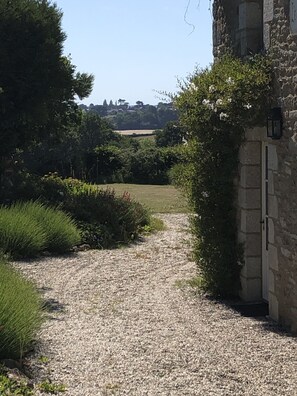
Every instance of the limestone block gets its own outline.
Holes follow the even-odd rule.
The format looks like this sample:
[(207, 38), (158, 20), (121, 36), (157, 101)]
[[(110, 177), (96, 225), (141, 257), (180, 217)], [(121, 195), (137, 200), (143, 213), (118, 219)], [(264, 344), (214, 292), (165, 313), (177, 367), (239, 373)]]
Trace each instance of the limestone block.
[(263, 38), (264, 46), (265, 50), (269, 50), (271, 42), (271, 29), (269, 24), (265, 23), (263, 29)]
[(277, 148), (275, 145), (269, 144), (268, 147), (268, 167), (270, 170), (277, 171), (278, 169), (278, 163)]
[(275, 277), (273, 271), (269, 270), (268, 281), (269, 288), (269, 292), (274, 293), (275, 293)]
[(240, 231), (238, 233), (238, 241), (244, 244), (244, 248), (245, 256), (261, 256), (262, 248), (261, 235), (260, 233), (256, 234), (248, 234), (244, 232)]
[(278, 219), (278, 204), (277, 197), (274, 195), (268, 195), (268, 210), (269, 216), (275, 219)]
[(239, 158), (240, 163), (244, 165), (260, 165), (261, 161), (261, 146), (260, 142), (245, 142), (241, 147), (240, 149)]
[(261, 231), (261, 223), (260, 225), (261, 217), (261, 211), (256, 209), (250, 210), (242, 209), (241, 212), (241, 226), (240, 228), (242, 232), (251, 233), (260, 233)]
[(244, 2), (239, 5), (239, 29), (246, 29), (253, 28), (253, 29), (261, 27), (261, 23), (262, 19), (261, 10), (260, 6), (259, 1), (250, 1), (248, 2)]
[(256, 165), (257, 166), (249, 165), (245, 165), (240, 167), (240, 186), (247, 188), (260, 188), (261, 186), (261, 170), (260, 166)]
[(247, 257), (246, 256), (244, 265), (242, 269), (241, 274), (244, 278), (261, 278), (262, 276), (262, 272), (261, 257)]
[(273, 245), (269, 244), (268, 255), (268, 262), (269, 268), (273, 270), (278, 271), (278, 249)]
[(262, 141), (266, 139), (267, 135), (267, 133), (266, 128), (256, 127), (255, 128), (247, 129), (245, 132), (245, 137), (246, 141)]
[(273, 320), (278, 321), (279, 319), (279, 304), (276, 295), (271, 292), (269, 292), (269, 315)]
[(240, 297), (245, 301), (250, 302), (254, 301), (258, 301), (262, 299), (262, 283), (260, 278), (249, 279), (245, 277), (241, 276), (241, 286)]
[(264, 23), (270, 22), (273, 20), (274, 12), (274, 0), (264, 0), (263, 9), (263, 19)]
[(274, 222), (270, 217), (268, 220), (268, 240), (270, 244), (274, 244), (275, 240), (275, 231)]
[(246, 188), (239, 187), (238, 192), (238, 203), (239, 207), (246, 209), (260, 209), (261, 207), (261, 192), (260, 188), (254, 189), (244, 189)]

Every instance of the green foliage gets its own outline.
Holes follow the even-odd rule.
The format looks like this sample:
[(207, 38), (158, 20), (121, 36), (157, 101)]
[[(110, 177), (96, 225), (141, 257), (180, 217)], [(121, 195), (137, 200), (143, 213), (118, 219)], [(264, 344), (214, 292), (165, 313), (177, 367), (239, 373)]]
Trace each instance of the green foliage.
[(104, 227), (102, 230), (102, 241), (109, 242), (112, 237), (112, 243), (127, 243), (136, 237), (142, 226), (149, 223), (149, 217), (147, 211), (138, 203), (131, 200), (129, 196), (125, 194), (121, 197), (116, 197), (114, 191), (110, 190), (100, 190), (97, 188), (86, 185), (85, 187), (77, 191), (72, 195), (72, 199), (64, 204), (65, 209), (71, 213), (78, 221), (98, 226)]
[(237, 294), (240, 287), (239, 279), (241, 255), (241, 248), (237, 239), (237, 232), (235, 202), (236, 196), (234, 181), (237, 175), (238, 154), (240, 146), (244, 138), (244, 128), (264, 124), (267, 104), (270, 94), (271, 73), (269, 61), (265, 58), (258, 56), (245, 62), (227, 56), (213, 65), (211, 69), (199, 71), (181, 86), (181, 91), (176, 99), (176, 103), (180, 111), (182, 124), (186, 129), (189, 140), (188, 153), (190, 164), (186, 169), (186, 176), (183, 183), (181, 169), (176, 170), (174, 177), (180, 185), (184, 184), (189, 194), (194, 210), (197, 215), (193, 217), (193, 231), (196, 237), (195, 251), (197, 264), (202, 275), (204, 288), (214, 294), (224, 296)]
[(15, 396), (19, 395), (20, 396), (30, 396), (34, 394), (32, 388), (29, 387), (26, 382), (22, 381), (17, 381), (13, 379), (7, 377), (7, 376), (0, 374), (0, 395)]
[(185, 132), (184, 130), (178, 122), (176, 122), (170, 121), (172, 122), (168, 122), (162, 130), (158, 130), (157, 129), (155, 138), (157, 147), (167, 147), (179, 145), (183, 143), (183, 140), (185, 136)]
[[(121, 103), (119, 100), (119, 106), (114, 106), (109, 109), (113, 112), (106, 117), (113, 125), (116, 130), (130, 130), (153, 129), (163, 128), (167, 122), (177, 120), (178, 116), (176, 109), (172, 107), (172, 103), (164, 103), (160, 102), (156, 107), (148, 104), (144, 105), (140, 100), (132, 108), (128, 108), (127, 104), (121, 100)], [(103, 111), (103, 106), (89, 106), (89, 111), (96, 112), (101, 115), (107, 115)]]
[(109, 227), (105, 225), (101, 224), (97, 222), (95, 223), (91, 223), (83, 221), (78, 221), (77, 223), (80, 230), (82, 240), (84, 244), (88, 244), (91, 248), (96, 249), (108, 248), (113, 246), (115, 242), (112, 235)]
[(66, 36), (61, 27), (62, 13), (52, 1), (26, 0), (16, 0), (12, 1), (0, 0), (0, 52), (1, 56), (0, 73), (0, 85), (1, 89), (0, 102), (1, 115), (0, 124), (0, 155), (7, 156), (17, 148), (25, 147), (35, 139), (39, 140), (41, 135), (62, 134), (73, 121), (77, 112), (77, 106), (74, 101), (76, 94), (82, 99), (90, 94), (92, 87), (93, 77), (84, 73), (75, 73), (75, 67), (70, 60), (62, 55), (63, 46)]
[(145, 225), (142, 229), (142, 233), (149, 233), (166, 230), (166, 227), (163, 221), (157, 217), (151, 216), (150, 223), (151, 224)]
[(184, 150), (183, 146), (167, 147), (158, 148), (151, 146), (141, 148), (137, 151), (131, 154), (130, 159), (130, 176), (127, 181), (135, 183), (152, 184), (168, 184), (169, 179), (168, 177), (168, 173), (171, 167), (185, 159)]
[(41, 382), (39, 385), (39, 389), (44, 392), (52, 394), (57, 394), (61, 392), (65, 392), (67, 390), (65, 385), (63, 384), (57, 384), (47, 380), (48, 381)]
[(108, 145), (112, 141), (116, 142), (120, 140), (120, 135), (115, 133), (112, 129), (110, 124), (106, 120), (102, 118), (94, 112), (84, 112), (82, 117), (82, 121), (79, 130), (79, 142), (78, 142), (81, 152), (92, 152), (96, 147)]
[[(0, 359), (8, 358), (17, 359), (21, 358), (33, 340), (41, 323), (42, 317), (41, 302), (38, 294), (36, 290), (30, 282), (26, 280), (1, 258), (0, 259), (0, 349)], [(0, 390), (1, 388), (1, 380), (0, 382)]]
[(31, 257), (36, 255), (46, 249), (52, 252), (57, 252), (61, 253), (69, 250), (71, 247), (80, 242), (80, 235), (74, 223), (69, 216), (59, 210), (46, 207), (38, 202), (28, 202), (26, 203), (16, 203), (8, 207), (0, 207), (0, 249), (14, 257)]
[[(38, 190), (40, 200), (55, 207), (58, 203), (62, 210), (70, 214), (75, 220), (82, 234), (82, 242), (90, 244), (94, 248), (108, 247), (120, 243), (127, 243), (136, 237), (143, 226), (149, 224), (150, 218), (147, 210), (138, 203), (130, 198), (129, 194), (125, 193), (118, 197), (112, 189), (103, 190), (94, 185), (88, 184), (74, 178), (61, 179), (56, 173), (47, 175), (41, 179), (36, 189)], [(33, 190), (32, 197), (26, 197), (29, 199), (37, 199)]]
[(124, 160), (122, 155), (122, 151), (117, 147), (113, 146), (102, 146), (100, 147), (96, 147), (93, 153), (88, 156), (89, 161), (87, 163), (88, 173), (87, 177), (89, 181), (94, 181), (97, 183), (101, 183), (116, 177), (116, 174), (120, 172), (124, 167)]

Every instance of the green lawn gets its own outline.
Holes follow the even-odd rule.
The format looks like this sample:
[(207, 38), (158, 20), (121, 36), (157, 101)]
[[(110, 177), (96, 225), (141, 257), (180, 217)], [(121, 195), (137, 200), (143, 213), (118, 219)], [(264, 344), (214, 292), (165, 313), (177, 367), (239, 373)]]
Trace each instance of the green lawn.
[(132, 198), (141, 203), (156, 213), (183, 213), (188, 212), (187, 204), (186, 200), (178, 190), (172, 186), (168, 185), (147, 185), (125, 184), (107, 184), (103, 185), (100, 185), (100, 187), (105, 188), (111, 188), (115, 190), (117, 194), (121, 195), (125, 192), (129, 192)]

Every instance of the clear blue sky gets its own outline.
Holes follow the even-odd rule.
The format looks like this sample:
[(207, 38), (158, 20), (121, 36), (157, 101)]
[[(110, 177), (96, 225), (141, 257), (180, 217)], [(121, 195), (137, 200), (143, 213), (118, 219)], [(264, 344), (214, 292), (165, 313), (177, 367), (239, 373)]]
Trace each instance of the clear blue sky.
[[(137, 100), (152, 104), (158, 103), (160, 99), (154, 90), (159, 91), (175, 92), (177, 88), (177, 78), (185, 77), (194, 70), (197, 65), (203, 67), (208, 65), (212, 62), (211, 15), (209, 8), (209, 0), (191, 0), (186, 17), (187, 23), (183, 19), (189, 0), (54, 0), (58, 7), (64, 11), (63, 28), (67, 35), (67, 39), (65, 43), (65, 54), (71, 54), (72, 61), (80, 72), (88, 72), (94, 74), (95, 78), (93, 93), (84, 103), (102, 104), (104, 99), (115, 101), (120, 98), (127, 100), (130, 104), (134, 104)], [(190, 26), (186, 23), (195, 25), (195, 30)]]

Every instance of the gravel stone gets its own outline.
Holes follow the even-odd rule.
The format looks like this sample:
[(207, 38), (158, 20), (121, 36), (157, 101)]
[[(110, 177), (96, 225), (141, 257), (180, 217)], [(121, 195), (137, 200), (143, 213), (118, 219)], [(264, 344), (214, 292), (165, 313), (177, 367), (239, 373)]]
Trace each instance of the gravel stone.
[[(69, 396), (107, 396), (111, 395), (148, 396), (181, 396), (185, 395), (222, 396), (233, 395), (264, 396), (297, 395), (297, 340), (283, 331), (267, 318), (244, 318), (223, 304), (195, 294), (190, 287), (180, 287), (181, 282), (196, 275), (195, 263), (191, 259), (190, 239), (186, 214), (167, 214), (159, 216), (166, 222), (168, 228), (126, 248), (98, 251), (92, 250), (62, 257), (47, 257), (37, 261), (14, 263), (26, 276), (34, 280), (42, 291), (47, 302), (48, 317), (39, 335), (39, 344), (31, 361), (37, 382), (49, 377), (55, 383), (66, 384)], [(39, 356), (46, 356), (50, 362), (41, 363)]]

